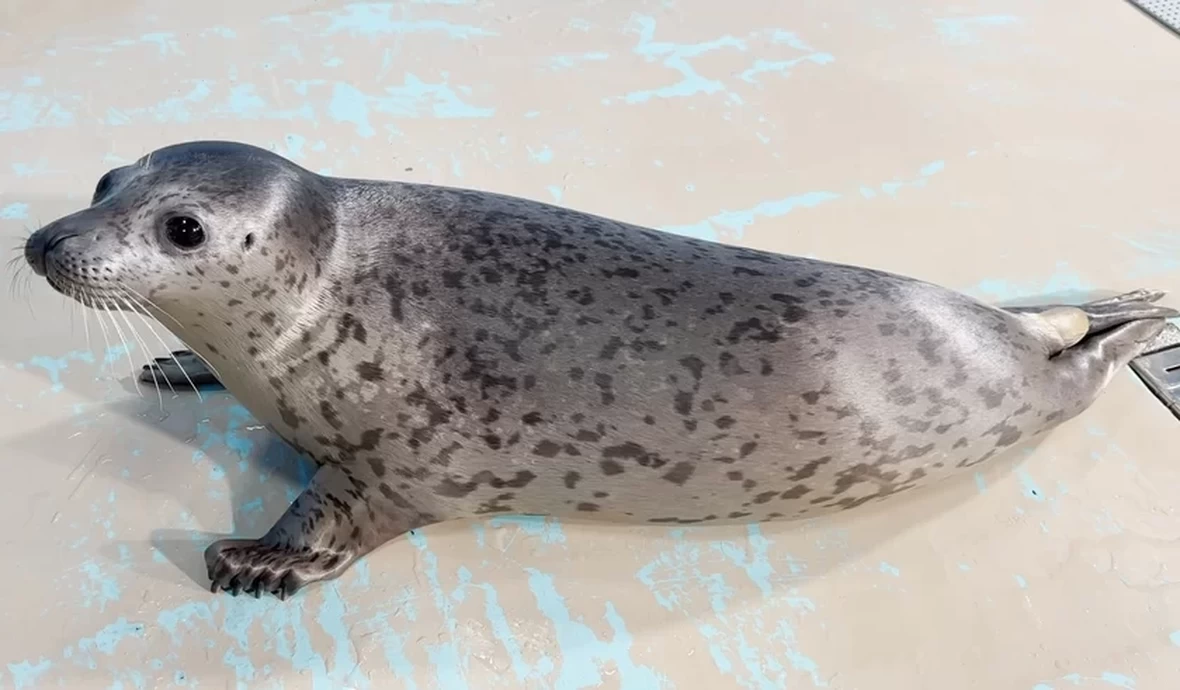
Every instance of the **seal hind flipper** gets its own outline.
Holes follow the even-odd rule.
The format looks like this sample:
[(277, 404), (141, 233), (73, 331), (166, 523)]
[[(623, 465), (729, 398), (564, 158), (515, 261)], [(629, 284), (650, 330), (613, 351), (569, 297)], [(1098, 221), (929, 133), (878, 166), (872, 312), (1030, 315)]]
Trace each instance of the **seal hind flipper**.
[(1062, 374), (1060, 379), (1066, 388), (1061, 392), (1068, 399), (1072, 399), (1079, 412), (1091, 403), (1105, 387), (1116, 373), (1142, 353), (1144, 349), (1165, 327), (1166, 321), (1160, 317), (1131, 321), (1104, 331), (1090, 334), (1077, 345), (1063, 351), (1053, 361)]
[(432, 518), (414, 509), (407, 500), (384, 484), (377, 482), (357, 482), (337, 466), (324, 466), (317, 472), (308, 488), (301, 494), (265, 536), (260, 539), (225, 539), (212, 543), (204, 553), (211, 591), (223, 590), (235, 595), (244, 592), (258, 596), (269, 593), (284, 599), (309, 583), (337, 578), (355, 561), (391, 539), (430, 522)]
[(151, 362), (143, 366), (139, 376), (140, 382), (176, 389), (192, 388), (196, 386), (222, 386), (220, 382), (212, 371), (199, 356), (189, 350), (178, 350), (172, 352), (170, 356), (156, 358)]
[(1145, 320), (1156, 320), (1180, 317), (1180, 311), (1153, 304), (1167, 294), (1162, 291), (1141, 289), (1075, 306), (1057, 305), (1045, 305), (1006, 308), (1010, 312), (1034, 317), (1058, 336), (1050, 354), (1055, 355), (1080, 343), (1083, 339), (1128, 323)]
[(1165, 296), (1166, 292), (1141, 289), (1106, 299), (1089, 302), (1079, 306), (1090, 320), (1089, 334), (1099, 333), (1133, 321), (1153, 319), (1164, 319), (1180, 317), (1180, 312), (1172, 308), (1160, 306), (1153, 303)]

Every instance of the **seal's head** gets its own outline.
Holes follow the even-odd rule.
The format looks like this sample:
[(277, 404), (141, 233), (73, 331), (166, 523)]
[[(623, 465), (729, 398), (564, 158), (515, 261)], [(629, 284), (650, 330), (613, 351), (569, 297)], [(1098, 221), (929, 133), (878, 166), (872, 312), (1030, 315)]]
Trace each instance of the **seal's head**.
[(308, 288), (335, 238), (326, 180), (266, 150), (232, 142), (190, 142), (159, 149), (131, 165), (109, 170), (97, 183), (90, 206), (55, 221), (31, 234), (24, 247), (25, 260), (56, 290), (87, 305), (109, 309), (163, 311), (177, 323), (194, 326), (213, 312), (223, 317), (228, 307), (265, 314), (268, 301), (295, 298)]

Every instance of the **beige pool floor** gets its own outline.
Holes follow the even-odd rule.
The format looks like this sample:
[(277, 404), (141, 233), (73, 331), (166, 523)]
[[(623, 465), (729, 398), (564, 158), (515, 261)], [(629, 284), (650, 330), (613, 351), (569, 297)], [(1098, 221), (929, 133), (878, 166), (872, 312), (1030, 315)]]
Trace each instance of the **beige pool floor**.
[[(492, 188), (683, 233), (911, 274), (997, 301), (1154, 287), (1180, 291), (1180, 138), (1180, 41), (1120, 0), (817, 2), (427, 0), (393, 3), (8, 0), (0, 14), (0, 232), (16, 247), (28, 230), (84, 205), (101, 173), (169, 142), (226, 137), (269, 147), (316, 171)], [(130, 373), (167, 348), (140, 323), (123, 343), (37, 281), (20, 280), (0, 304), (0, 428), (4, 480), (0, 485), (0, 688), (620, 688), (624, 690), (745, 688), (1163, 689), (1180, 686), (1180, 424), (1126, 371), (1081, 419), (958, 482), (878, 508), (809, 523), (698, 529), (614, 529), (518, 518), (443, 525), (388, 545), (329, 586), (314, 588), (285, 603), (209, 594), (200, 558), (205, 545), (222, 534), (258, 535), (282, 512), (307, 475), (300, 463), (228, 395), (137, 392)]]

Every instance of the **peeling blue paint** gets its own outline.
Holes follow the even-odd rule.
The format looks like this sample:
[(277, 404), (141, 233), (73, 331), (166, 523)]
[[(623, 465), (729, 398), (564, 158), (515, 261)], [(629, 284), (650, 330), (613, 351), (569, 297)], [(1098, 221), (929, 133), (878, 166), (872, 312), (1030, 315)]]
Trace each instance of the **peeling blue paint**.
[(1108, 684), (1118, 688), (1122, 688), (1126, 690), (1133, 690), (1136, 685), (1135, 680), (1123, 674), (1112, 672), (1105, 672), (1101, 674), (1101, 679)]
[(18, 202), (14, 202), (7, 205), (0, 209), (0, 219), (15, 220), (28, 218), (28, 204)]
[(1180, 233), (1174, 232), (1158, 231), (1136, 236), (1128, 236), (1124, 234), (1115, 234), (1114, 237), (1138, 252), (1132, 265), (1123, 275), (1128, 279), (1138, 279), (1161, 276), (1180, 272)]
[[(20, 92), (0, 91), (0, 132), (19, 132), (45, 128), (63, 128), (75, 126), (76, 121), (75, 115), (70, 106), (37, 94)], [(77, 97), (72, 96), (68, 98), (76, 104), (81, 100)]]
[[(672, 84), (652, 89), (637, 90), (626, 93), (621, 100), (634, 104), (649, 102), (652, 98), (683, 98), (702, 94), (706, 95), (726, 93), (729, 102), (739, 104), (744, 101), (738, 94), (730, 92), (722, 81), (703, 77), (690, 62), (694, 58), (719, 50), (748, 51), (747, 37), (742, 38), (726, 35), (702, 42), (681, 44), (655, 41), (656, 20), (649, 16), (638, 16), (634, 20), (639, 41), (632, 51), (649, 62), (657, 62), (680, 75), (680, 80)], [(823, 65), (833, 62), (835, 58), (827, 53), (809, 52), (808, 55), (781, 61), (759, 59), (749, 68), (741, 73), (740, 78), (746, 82), (756, 84), (758, 74), (775, 73), (787, 76), (792, 68), (804, 63)], [(793, 34), (779, 29), (752, 35), (769, 34), (773, 42), (785, 44), (802, 51), (812, 50)]]
[(35, 662), (25, 661), (7, 664), (7, 668), (12, 676), (13, 690), (22, 690), (27, 689), (31, 690), (37, 686), (38, 679), (48, 671), (52, 666), (51, 662), (44, 657)]
[[(79, 350), (70, 352), (61, 357), (35, 356), (28, 361), (28, 366), (44, 370), (48, 376), (51, 384), (50, 393), (60, 393), (64, 388), (61, 375), (68, 370), (70, 361), (78, 361), (93, 364), (95, 360), (92, 352)], [(22, 365), (17, 368), (24, 368)]]
[(984, 28), (1019, 25), (1021, 21), (1018, 17), (1011, 15), (991, 15), (989, 16), (974, 16), (939, 18), (934, 20), (937, 32), (946, 43), (956, 45), (969, 45), (979, 43), (978, 30)]
[(538, 150), (535, 150), (530, 147), (527, 148), (531, 159), (542, 164), (547, 164), (553, 160), (553, 152), (547, 145)]
[(1024, 468), (1016, 470), (1023, 488), (1023, 493), (1028, 497), (1038, 502), (1044, 502), (1046, 497), (1045, 493)]
[[(476, 37), (496, 36), (498, 32), (478, 26), (455, 24), (437, 19), (417, 20), (398, 20), (390, 16), (395, 5), (388, 3), (356, 3), (345, 6), (342, 11), (316, 12), (312, 16), (328, 18), (329, 23), (322, 33), (326, 35), (341, 33), (375, 39), (388, 35), (403, 35), (421, 33), (440, 33), (452, 39), (466, 40)], [(291, 17), (276, 17), (272, 20), (294, 23)]]
[[(710, 542), (710, 552), (717, 553), (742, 570), (763, 595), (764, 606), (729, 609), (735, 594), (724, 573), (710, 566), (700, 547), (685, 538), (685, 530), (670, 531), (674, 546), (637, 571), (637, 579), (651, 590), (656, 602), (668, 611), (679, 611), (695, 624), (699, 633), (708, 646), (711, 659), (722, 674), (732, 677), (739, 686), (751, 690), (785, 687), (787, 683), (787, 664), (796, 671), (808, 676), (815, 687), (827, 687), (815, 662), (799, 650), (799, 644), (792, 626), (773, 611), (774, 604), (783, 604), (803, 614), (815, 611), (815, 604), (796, 592), (775, 593), (771, 581), (784, 577), (769, 559), (770, 541), (762, 535), (760, 524), (747, 526), (747, 545), (726, 541)], [(798, 577), (804, 570), (802, 564), (786, 557), (787, 577)], [(707, 600), (711, 615), (707, 623), (699, 617), (699, 604), (693, 604), (699, 596)]]
[(561, 651), (562, 658), (554, 688), (558, 690), (574, 690), (598, 686), (603, 683), (600, 663), (613, 662), (617, 670), (620, 690), (657, 690), (668, 687), (666, 679), (647, 666), (637, 664), (631, 659), (633, 639), (611, 601), (606, 601), (605, 620), (615, 636), (609, 641), (601, 641), (590, 627), (572, 617), (564, 598), (557, 590), (553, 576), (532, 568), (526, 568), (529, 587), (535, 597), (539, 610), (553, 623), (556, 642)]
[(1047, 278), (1041, 281), (1021, 282), (1003, 279), (987, 279), (964, 289), (967, 294), (997, 302), (1001, 302), (1054, 293), (1080, 293), (1092, 290), (1093, 286), (1070, 269), (1068, 262), (1060, 261), (1055, 264), (1053, 273)]
[(589, 52), (578, 55), (567, 55), (557, 56), (550, 58), (549, 63), (551, 69), (556, 70), (570, 69), (587, 62), (601, 62), (610, 59), (610, 53), (600, 52)]
[(775, 61), (760, 59), (756, 60), (753, 65), (740, 73), (740, 78), (747, 82), (757, 84), (759, 75), (770, 74), (776, 74), (784, 78), (789, 76), (794, 68), (805, 63), (820, 65), (826, 65), (836, 61), (833, 55), (826, 53), (813, 53), (801, 57), (788, 60), (779, 60)]
[(662, 230), (697, 238), (715, 240), (719, 237), (719, 229), (723, 228), (733, 233), (739, 239), (747, 228), (759, 218), (779, 217), (801, 208), (811, 208), (838, 199), (839, 195), (831, 192), (817, 191), (771, 201), (765, 201), (747, 209), (736, 211), (723, 211), (705, 220), (691, 225), (673, 226), (664, 226)]

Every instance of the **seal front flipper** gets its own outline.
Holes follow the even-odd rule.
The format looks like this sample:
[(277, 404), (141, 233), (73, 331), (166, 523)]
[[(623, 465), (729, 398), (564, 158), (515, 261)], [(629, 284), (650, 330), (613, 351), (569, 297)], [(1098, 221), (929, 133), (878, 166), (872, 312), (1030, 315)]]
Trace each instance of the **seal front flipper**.
[(179, 390), (209, 385), (221, 385), (216, 376), (200, 358), (190, 350), (178, 350), (172, 352), (170, 356), (157, 358), (150, 363), (143, 366), (139, 378), (143, 382)]
[(236, 596), (240, 592), (252, 593), (258, 598), (264, 591), (284, 599), (309, 583), (336, 578), (358, 559), (389, 540), (432, 521), (386, 484), (357, 481), (338, 466), (325, 465), (319, 470), (309, 486), (262, 539), (226, 539), (215, 542), (204, 553), (212, 591), (225, 590)]

